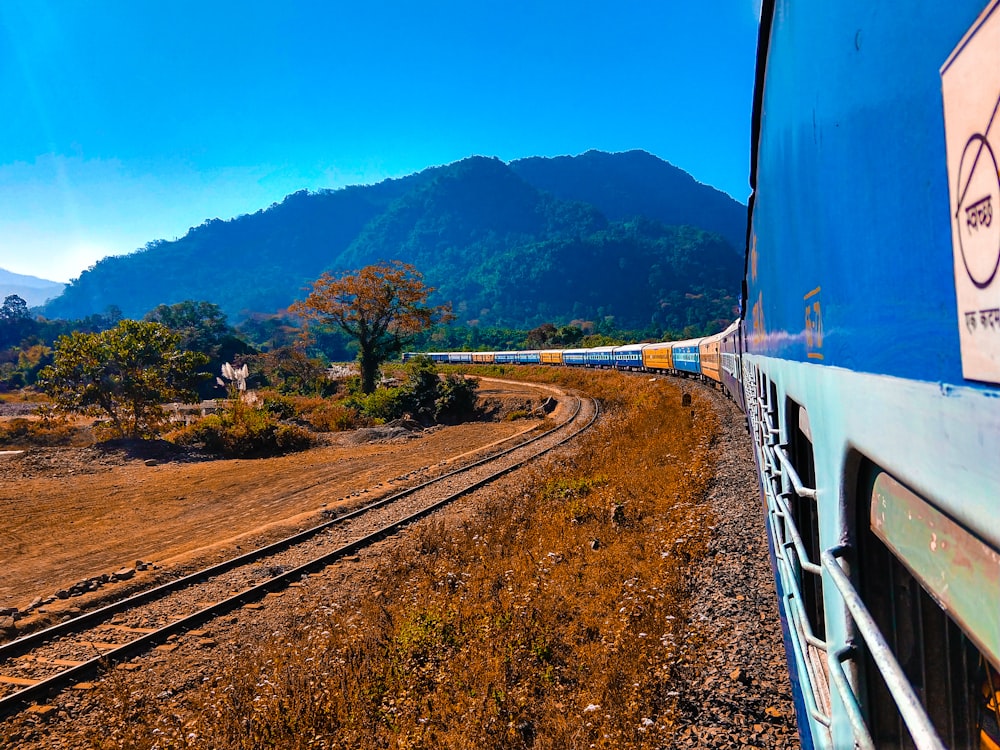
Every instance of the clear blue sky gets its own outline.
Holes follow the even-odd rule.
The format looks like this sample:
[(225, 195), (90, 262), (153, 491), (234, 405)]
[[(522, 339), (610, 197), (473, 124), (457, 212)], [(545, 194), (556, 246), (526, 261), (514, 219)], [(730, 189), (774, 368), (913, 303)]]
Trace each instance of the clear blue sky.
[(643, 148), (744, 202), (749, 194), (749, 128), (759, 0), (607, 0), (514, 0), (313, 2), (77, 0), (1, 0), (0, 5), (0, 268), (67, 282), (105, 255), (131, 252), (153, 239), (175, 239), (208, 218), (229, 218), (267, 206), (294, 191), (375, 182), (477, 154), (509, 159)]

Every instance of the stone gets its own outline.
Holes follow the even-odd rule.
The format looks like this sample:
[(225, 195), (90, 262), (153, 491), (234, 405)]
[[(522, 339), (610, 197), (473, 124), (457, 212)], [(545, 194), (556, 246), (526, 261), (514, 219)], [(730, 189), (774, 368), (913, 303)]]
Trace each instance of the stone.
[(28, 713), (34, 715), (44, 718), (46, 718), (56, 712), (56, 707), (51, 705), (32, 705), (27, 710)]
[(135, 573), (135, 569), (128, 567), (124, 567), (112, 574), (113, 579), (118, 580), (127, 580), (132, 578)]

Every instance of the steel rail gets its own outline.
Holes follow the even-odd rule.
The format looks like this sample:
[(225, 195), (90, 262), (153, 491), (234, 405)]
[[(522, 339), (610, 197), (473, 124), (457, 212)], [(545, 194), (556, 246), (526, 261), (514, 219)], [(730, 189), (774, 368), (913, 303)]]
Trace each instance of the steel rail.
[[(170, 636), (189, 629), (287, 586), (307, 573), (315, 571), (387, 537), (462, 496), (476, 490), (579, 436), (595, 423), (600, 413), (599, 403), (591, 398), (595, 411), (586, 423), (557, 442), (522, 460), (501, 469), (367, 535), (159, 628), (105, 653), (0, 698), (0, 717), (15, 713), (29, 702), (56, 692), (107, 666), (164, 641)], [(179, 589), (285, 549), (337, 523), (356, 517), (427, 487), (507, 455), (573, 425), (582, 408), (582, 400), (577, 396), (577, 404), (572, 415), (564, 422), (524, 442), (380, 500), (267, 546), (165, 584), (0, 646), (0, 659), (10, 659), (23, 654), (57, 636), (81, 631), (110, 616), (160, 598)]]

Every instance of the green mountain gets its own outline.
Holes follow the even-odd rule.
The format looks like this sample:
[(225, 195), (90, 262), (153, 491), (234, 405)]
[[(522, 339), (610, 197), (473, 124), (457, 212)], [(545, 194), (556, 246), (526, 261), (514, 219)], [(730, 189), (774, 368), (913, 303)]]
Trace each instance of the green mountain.
[(382, 260), (397, 259), (414, 264), (437, 291), (437, 301), (451, 301), (461, 322), (524, 328), (547, 322), (611, 319), (620, 327), (674, 329), (730, 317), (742, 270), (735, 218), (745, 223), (745, 208), (720, 192), (695, 182), (688, 174), (644, 152), (613, 154), (590, 152), (578, 157), (523, 160), (507, 164), (495, 158), (473, 157), (397, 180), (316, 193), (298, 192), (265, 210), (226, 221), (211, 219), (178, 240), (153, 242), (131, 255), (104, 259), (84, 273), (44, 309), (49, 317), (80, 317), (116, 305), (128, 316), (140, 316), (155, 306), (191, 299), (215, 302), (235, 321), (253, 312), (270, 313), (288, 306), (325, 270), (337, 273)]

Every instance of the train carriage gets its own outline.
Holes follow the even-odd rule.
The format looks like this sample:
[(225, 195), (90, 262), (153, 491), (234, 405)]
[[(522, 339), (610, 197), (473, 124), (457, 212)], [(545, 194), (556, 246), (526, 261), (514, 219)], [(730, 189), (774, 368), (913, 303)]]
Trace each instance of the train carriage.
[(450, 353), (446, 352), (431, 352), (426, 354), (414, 353), (410, 353), (404, 354), (403, 359), (404, 362), (408, 361), (416, 356), (425, 356), (435, 363), (445, 363), (449, 362)]
[(567, 349), (562, 352), (563, 365), (572, 366), (582, 366), (586, 365), (586, 358), (589, 350), (585, 349)]
[(1000, 3), (980, 0), (910, 3), (893, 8), (863, 0), (817, 3), (767, 0), (763, 5), (753, 133), (751, 221), (747, 253), (745, 352), (742, 369), (782, 615), (804, 747), (991, 747), (998, 745), (996, 694), (1000, 664), (1000, 244), (1000, 225), (984, 208), (1000, 199), (996, 155), (1000, 153)]
[(653, 343), (645, 345), (642, 350), (642, 362), (645, 369), (650, 371), (667, 372), (673, 370), (672, 343), (668, 342), (662, 342), (660, 343)]
[(524, 350), (516, 352), (515, 361), (519, 364), (537, 364), (541, 362), (539, 350)]
[(615, 347), (611, 346), (603, 346), (586, 349), (584, 359), (585, 364), (591, 367), (599, 367), (604, 368), (613, 366), (613, 354)]
[(495, 352), (473, 352), (471, 355), (471, 361), (475, 364), (493, 364), (495, 360)]
[(447, 354), (447, 362), (451, 364), (471, 364), (472, 360), (472, 352), (452, 352)]
[(495, 364), (515, 364), (517, 360), (517, 352), (513, 351), (504, 351), (500, 352), (495, 352)]
[(720, 350), (720, 375), (725, 390), (728, 394), (738, 405), (744, 412), (744, 403), (743, 386), (740, 369), (741, 335), (742, 329), (737, 319), (721, 333)]
[(717, 383), (721, 383), (721, 373), (720, 348), (722, 337), (722, 333), (703, 338), (698, 342), (701, 373), (704, 377)]
[(563, 365), (563, 350), (553, 349), (551, 350), (543, 350), (539, 352), (540, 363), (554, 365)]
[(613, 348), (612, 361), (613, 366), (620, 369), (635, 370), (641, 370), (643, 365), (643, 352), (644, 344), (630, 344)]
[(701, 375), (701, 365), (699, 343), (701, 339), (690, 339), (671, 343), (673, 369), (680, 372), (697, 375)]

